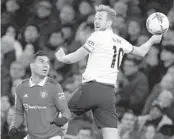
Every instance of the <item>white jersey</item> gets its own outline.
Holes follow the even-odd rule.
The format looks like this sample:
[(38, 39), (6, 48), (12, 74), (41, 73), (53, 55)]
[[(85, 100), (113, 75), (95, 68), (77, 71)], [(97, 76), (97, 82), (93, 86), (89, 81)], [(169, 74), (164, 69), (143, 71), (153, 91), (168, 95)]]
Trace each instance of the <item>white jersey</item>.
[(83, 74), (83, 81), (81, 82), (87, 82), (93, 80), (102, 83), (110, 84), (115, 86), (116, 84), (117, 76), (119, 71), (119, 67), (121, 63), (123, 56), (125, 53), (129, 53), (133, 51), (133, 46), (127, 41), (121, 37), (120, 37), (112, 32), (112, 30), (107, 30), (105, 31), (97, 31), (91, 34), (91, 35), (87, 40), (84, 46), (83, 47), (90, 52), (86, 68), (84, 73)]

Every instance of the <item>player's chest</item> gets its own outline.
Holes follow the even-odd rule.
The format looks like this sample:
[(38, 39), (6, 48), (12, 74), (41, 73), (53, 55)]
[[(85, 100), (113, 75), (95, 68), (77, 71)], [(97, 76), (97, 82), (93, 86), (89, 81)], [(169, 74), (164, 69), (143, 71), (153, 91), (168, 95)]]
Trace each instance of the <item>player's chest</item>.
[(34, 87), (26, 88), (21, 97), (22, 97), (23, 104), (27, 103), (25, 104), (40, 105), (46, 105), (44, 104), (48, 105), (52, 103), (52, 97), (51, 93), (52, 94), (51, 90), (48, 89), (43, 87), (36, 86)]
[(108, 43), (110, 42), (104, 42), (106, 43), (102, 43), (97, 47), (96, 48), (94, 51), (95, 54), (102, 54), (109, 55), (110, 56), (114, 54), (118, 54), (121, 48), (119, 47), (121, 46), (116, 43), (112, 42)]

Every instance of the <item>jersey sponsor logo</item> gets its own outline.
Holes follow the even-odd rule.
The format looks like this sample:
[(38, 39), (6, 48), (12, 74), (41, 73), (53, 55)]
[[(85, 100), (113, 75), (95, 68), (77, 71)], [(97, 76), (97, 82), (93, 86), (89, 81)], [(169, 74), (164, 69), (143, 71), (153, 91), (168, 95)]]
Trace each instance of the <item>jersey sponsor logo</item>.
[(40, 110), (43, 109), (47, 109), (47, 107), (46, 106), (32, 105), (27, 104), (23, 104), (24, 107), (27, 112), (29, 109), (38, 110), (36, 109)]
[(44, 99), (48, 97), (48, 93), (44, 91), (42, 91), (40, 92), (40, 96), (43, 100)]
[(28, 95), (26, 94), (22, 97), (27, 98), (28, 98)]
[(66, 99), (65, 95), (62, 91), (61, 93), (58, 93), (58, 98), (61, 100)]

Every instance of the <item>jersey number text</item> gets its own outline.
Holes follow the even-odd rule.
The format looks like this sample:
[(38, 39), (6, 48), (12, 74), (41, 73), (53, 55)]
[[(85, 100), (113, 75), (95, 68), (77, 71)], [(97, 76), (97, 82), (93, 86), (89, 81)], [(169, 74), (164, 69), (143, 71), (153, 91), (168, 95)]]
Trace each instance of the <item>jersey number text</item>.
[(113, 46), (114, 53), (111, 65), (111, 68), (114, 68), (115, 67), (115, 63), (117, 60), (117, 69), (119, 70), (120, 65), (124, 54), (124, 52), (122, 48), (119, 48), (118, 52), (118, 56), (117, 53), (117, 47), (115, 46)]

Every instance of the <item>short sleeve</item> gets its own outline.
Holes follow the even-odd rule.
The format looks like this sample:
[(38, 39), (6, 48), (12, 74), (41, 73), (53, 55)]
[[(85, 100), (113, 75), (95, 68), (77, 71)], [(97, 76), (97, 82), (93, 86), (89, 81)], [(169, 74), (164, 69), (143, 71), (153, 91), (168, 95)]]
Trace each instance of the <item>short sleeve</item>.
[(55, 89), (56, 94), (53, 96), (53, 100), (56, 107), (61, 113), (64, 118), (65, 116), (68, 120), (71, 116), (71, 113), (69, 109), (68, 110), (68, 105), (65, 94), (64, 93), (62, 88), (58, 83), (56, 86), (56, 91)]
[(88, 51), (91, 53), (96, 47), (97, 45), (97, 38), (98, 36), (96, 32), (92, 33), (91, 35), (86, 41), (83, 47)]
[(123, 40), (121, 46), (124, 51), (124, 53), (126, 53), (127, 54), (132, 52), (134, 48), (134, 46), (127, 41), (125, 40)]

